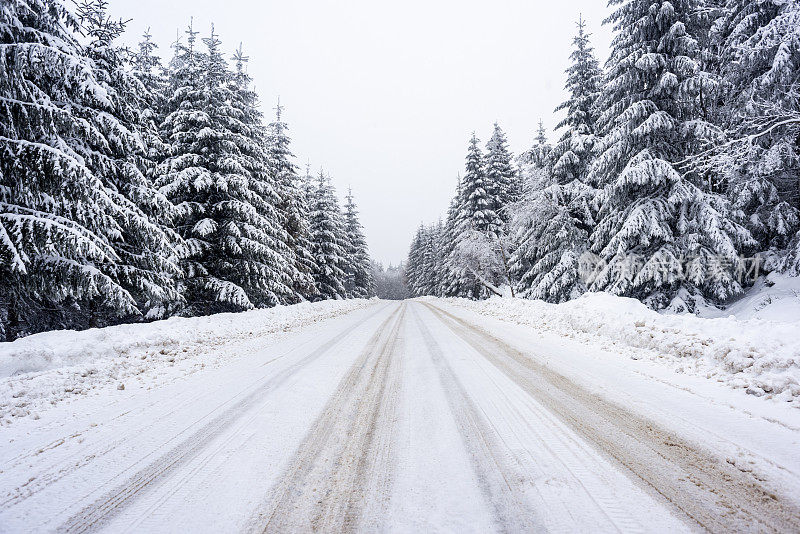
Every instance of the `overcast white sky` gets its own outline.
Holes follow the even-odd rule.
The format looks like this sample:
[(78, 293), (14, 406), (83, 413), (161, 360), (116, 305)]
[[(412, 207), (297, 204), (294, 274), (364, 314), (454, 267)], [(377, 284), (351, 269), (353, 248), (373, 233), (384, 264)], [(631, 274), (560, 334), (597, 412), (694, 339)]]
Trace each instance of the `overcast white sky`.
[(177, 30), (184, 31), (191, 15), (202, 37), (208, 34), (213, 21), (225, 47), (231, 52), (241, 41), (250, 60), (249, 69), (269, 120), (278, 95), (284, 107), (298, 164), (310, 163), (316, 172), (322, 165), (332, 176), (341, 196), (352, 186), (373, 258), (386, 263), (404, 260), (413, 234), (421, 221), (432, 222), (444, 214), (463, 164), (469, 135), (474, 130), (485, 144), (495, 120), (505, 129), (515, 154), (531, 146), (540, 116), (553, 140), (554, 108), (564, 99), (564, 74), (579, 12), (585, 17), (600, 62), (605, 62), (612, 31), (600, 24), (609, 11), (603, 0), (516, 0), (470, 1), (405, 0), (397, 2), (373, 0), (109, 0), (112, 15), (130, 18), (126, 40), (133, 44), (149, 25), (163, 59), (169, 59)]

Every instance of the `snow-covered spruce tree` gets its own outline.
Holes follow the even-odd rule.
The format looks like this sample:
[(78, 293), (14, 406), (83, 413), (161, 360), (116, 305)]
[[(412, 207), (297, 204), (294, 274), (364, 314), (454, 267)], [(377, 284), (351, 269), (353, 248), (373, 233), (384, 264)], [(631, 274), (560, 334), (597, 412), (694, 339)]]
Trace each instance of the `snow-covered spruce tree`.
[(495, 123), (492, 136), (486, 146), (485, 169), (486, 182), (493, 184), (497, 197), (497, 212), (501, 219), (507, 220), (504, 208), (507, 204), (519, 200), (522, 191), (518, 176), (512, 164), (512, 155), (509, 150), (505, 134), (497, 123)]
[[(544, 169), (552, 166), (552, 146), (549, 144), (543, 123), (540, 119), (534, 145), (528, 150), (522, 153), (518, 158), (520, 168), (527, 166), (537, 169)], [(524, 186), (524, 178), (522, 181)]]
[(440, 274), (437, 270), (437, 265), (442, 262), (441, 252), (436, 249), (442, 224), (428, 226), (420, 225), (413, 239), (406, 265), (406, 283), (413, 296), (437, 295), (441, 293), (439, 289), (441, 282)]
[(683, 174), (676, 164), (699, 150), (713, 128), (701, 119), (698, 112), (698, 92), (702, 73), (696, 60), (698, 49), (696, 41), (689, 32), (695, 3), (689, 0), (668, 1), (612, 0), (619, 6), (609, 19), (616, 30), (606, 83), (600, 98), (602, 112), (599, 123), (605, 130), (599, 153), (590, 170), (589, 180), (603, 187), (599, 222), (591, 235), (591, 247), (603, 263), (591, 282), (591, 288), (637, 298), (655, 308), (692, 306), (697, 297), (720, 302), (742, 291), (735, 272), (740, 263), (737, 253), (750, 239), (748, 232), (734, 222), (724, 198), (703, 189), (702, 178), (691, 172)]
[[(152, 36), (148, 28), (138, 45), (138, 49), (131, 57), (133, 75), (141, 82), (145, 91), (140, 118), (140, 134), (147, 149), (147, 159), (152, 162), (157, 162), (162, 160), (167, 156), (168, 146), (159, 135), (158, 126), (163, 122), (168, 88), (168, 80), (160, 59), (155, 53), (157, 46), (152, 40)], [(154, 168), (149, 169), (148, 175), (153, 176)]]
[(132, 61), (133, 72), (145, 87), (146, 90), (153, 95), (154, 100), (159, 99), (162, 106), (165, 95), (167, 81), (164, 75), (164, 70), (161, 64), (160, 57), (155, 53), (158, 46), (152, 39), (152, 35), (148, 27), (138, 44), (137, 51), (133, 53)]
[(421, 224), (414, 236), (411, 243), (407, 260), (405, 266), (405, 282), (412, 297), (422, 296), (425, 294), (423, 290), (424, 282), (424, 264), (423, 257), (424, 237), (425, 227)]
[[(484, 298), (493, 291), (492, 287), (499, 284), (498, 280), (489, 280), (482, 274), (474, 270), (474, 261), (461, 253), (468, 252), (472, 258), (474, 249), (474, 233), (482, 234), (488, 242), (498, 242), (505, 237), (505, 224), (500, 214), (503, 208), (501, 197), (501, 188), (498, 183), (490, 180), (487, 175), (485, 160), (474, 132), (469, 142), (465, 173), (460, 186), (461, 198), (459, 204), (460, 212), (458, 216), (454, 247), (449, 263), (459, 275), (459, 296), (471, 298)], [(464, 246), (460, 245), (465, 238), (471, 241)]]
[(499, 214), (500, 204), (497, 184), (489, 181), (486, 171), (485, 159), (480, 147), (478, 139), (473, 132), (470, 141), (466, 161), (466, 171), (461, 183), (461, 190), (462, 200), (460, 208), (462, 212), (462, 220), (465, 227), (459, 230), (463, 231), (470, 229), (494, 236), (502, 235), (503, 229), (503, 222)]
[(196, 32), (189, 26), (187, 45), (177, 44), (176, 68), (171, 77), (172, 96), (167, 103), (168, 114), (161, 128), (164, 136), (171, 144), (171, 155), (159, 165), (161, 191), (180, 207), (181, 214), (176, 227), (187, 243), (188, 255), (183, 263), (186, 276), (184, 293), (188, 302), (187, 314), (205, 314), (226, 311), (235, 311), (276, 304), (291, 292), (284, 281), (285, 261), (278, 252), (281, 246), (276, 221), (267, 216), (273, 211), (263, 187), (268, 178), (262, 138), (248, 108), (241, 89), (234, 81), (220, 50), (221, 43), (214, 32), (206, 39), (207, 53), (201, 54), (195, 50)]
[(315, 268), (313, 255), (311, 250), (308, 202), (302, 181), (298, 175), (296, 165), (293, 163), (287, 124), (281, 118), (282, 107), (278, 101), (275, 121), (269, 124), (268, 150), (270, 169), (275, 179), (279, 200), (277, 205), (287, 240), (288, 260), (290, 268), (291, 286), (295, 294), (295, 300), (304, 299), (313, 299), (316, 293), (312, 274)]
[(718, 120), (726, 130), (729, 140), (712, 153), (711, 162), (735, 208), (743, 211), (747, 227), (758, 241), (758, 252), (767, 252), (767, 269), (782, 268), (800, 272), (800, 255), (783, 253), (794, 236), (793, 248), (800, 244), (800, 178), (800, 54), (800, 3), (777, 0), (729, 0), (712, 30), (713, 50), (718, 58), (721, 82), (719, 100)]
[(430, 294), (436, 296), (441, 297), (445, 295), (445, 286), (447, 282), (447, 278), (446, 274), (448, 269), (447, 256), (447, 252), (449, 244), (449, 239), (446, 230), (446, 224), (440, 219), (435, 226), (432, 241), (432, 247), (434, 258), (432, 267), (434, 276), (430, 288)]
[[(594, 224), (592, 203), (596, 191), (586, 183), (595, 140), (595, 105), (601, 73), (585, 32), (585, 23), (580, 19), (578, 23), (578, 32), (573, 41), (574, 49), (570, 57), (572, 64), (567, 70), (566, 88), (570, 97), (555, 110), (566, 110), (566, 117), (557, 126), (566, 130), (549, 156), (554, 163), (551, 171), (535, 160), (523, 167), (526, 178), (525, 197), (509, 210), (511, 214), (509, 232), (515, 245), (510, 260), (512, 276), (517, 282), (517, 290), (521, 296), (555, 302), (562, 302), (578, 296), (586, 290), (581, 271), (581, 259), (588, 246), (588, 236)], [(542, 124), (536, 146), (546, 147)]]
[[(250, 87), (251, 79), (244, 68), (249, 58), (243, 55), (241, 43), (232, 58), (235, 65), (235, 70), (229, 84), (232, 96), (230, 127), (235, 136), (234, 141), (241, 155), (241, 163), (250, 176), (249, 188), (252, 193), (244, 200), (255, 208), (258, 218), (249, 223), (247, 230), (251, 233), (244, 237), (253, 242), (252, 257), (261, 271), (254, 282), (248, 285), (266, 284), (260, 287), (261, 295), (250, 298), (257, 307), (269, 306), (279, 303), (297, 302), (299, 298), (292, 288), (298, 274), (294, 270), (289, 235), (284, 227), (280, 208), (282, 201), (281, 192), (270, 142), (272, 131), (263, 125), (257, 94)], [(243, 285), (249, 294), (254, 291)]]
[(458, 229), (462, 227), (461, 192), (461, 178), (459, 175), (455, 193), (450, 203), (442, 232), (443, 247), (440, 251), (443, 267), (440, 273), (440, 296), (460, 296), (463, 291), (461, 273), (454, 263), (454, 250), (458, 236)]
[(525, 192), (522, 200), (510, 207), (509, 235), (515, 246), (511, 252), (510, 263), (511, 278), (516, 281), (518, 296), (558, 303), (574, 298), (585, 292), (581, 260), (588, 247), (591, 215), (588, 207), (595, 190), (576, 179), (563, 186), (555, 182), (544, 169), (532, 169), (533, 176), (527, 175)]
[(347, 295), (344, 285), (345, 273), (342, 267), (345, 263), (344, 232), (340, 209), (330, 179), (321, 171), (311, 197), (310, 208), (311, 251), (314, 257), (315, 269), (312, 274), (317, 291), (316, 299), (345, 299)]
[(565, 88), (569, 94), (569, 98), (557, 107), (555, 111), (566, 110), (566, 115), (555, 129), (565, 129), (558, 142), (552, 149), (553, 177), (558, 184), (567, 184), (574, 180), (586, 183), (588, 168), (592, 158), (592, 151), (596, 141), (596, 102), (600, 92), (599, 88), (602, 74), (585, 30), (585, 22), (579, 17), (577, 34), (573, 40), (573, 50), (570, 57), (572, 63), (566, 71), (567, 77)]
[(162, 318), (174, 312), (184, 302), (177, 288), (177, 281), (181, 274), (178, 264), (182, 240), (166, 226), (176, 215), (176, 208), (156, 190), (152, 181), (152, 173), (155, 163), (151, 156), (164, 150), (154, 123), (147, 116), (147, 111), (153, 107), (155, 98), (138, 78), (130, 73), (130, 62), (126, 50), (115, 45), (114, 41), (123, 33), (125, 22), (111, 20), (107, 13), (107, 2), (103, 0), (87, 0), (78, 4), (77, 13), (84, 34), (88, 41), (84, 50), (94, 64), (96, 79), (114, 101), (113, 119), (105, 114), (97, 124), (107, 142), (104, 159), (99, 150), (92, 150), (91, 155), (100, 169), (98, 175), (107, 187), (122, 194), (130, 204), (129, 215), (120, 222), (121, 237), (111, 242), (120, 259), (110, 272), (132, 294), (140, 310), (150, 319)]
[(345, 206), (344, 219), (344, 229), (348, 238), (346, 254), (349, 258), (345, 275), (345, 290), (350, 298), (369, 298), (375, 294), (375, 289), (371, 269), (371, 262), (366, 241), (363, 232), (363, 228), (358, 218), (358, 211), (352, 195), (352, 190), (348, 189)]
[(439, 273), (436, 268), (439, 261), (439, 251), (436, 249), (440, 227), (437, 225), (431, 225), (424, 228), (424, 232), (422, 242), (422, 269), (423, 275), (420, 281), (420, 292), (425, 295), (437, 295), (440, 282), (440, 278)]
[[(77, 19), (59, 3), (41, 0), (17, 1), (5, 1), (0, 9), (0, 198), (0, 328), (0, 336), (9, 339), (32, 332), (62, 327), (98, 326), (112, 317), (131, 317), (139, 314), (132, 290), (141, 289), (149, 278), (121, 271), (122, 261), (114, 245), (120, 245), (124, 236), (135, 236), (147, 244), (154, 229), (124, 192), (131, 192), (128, 182), (119, 191), (107, 184), (134, 170), (118, 157), (122, 149), (140, 150), (135, 135), (119, 117), (129, 111), (104, 76), (110, 74), (85, 55), (74, 34), (81, 29)], [(131, 279), (119, 279), (120, 274), (131, 274)], [(133, 287), (124, 286), (132, 279)]]

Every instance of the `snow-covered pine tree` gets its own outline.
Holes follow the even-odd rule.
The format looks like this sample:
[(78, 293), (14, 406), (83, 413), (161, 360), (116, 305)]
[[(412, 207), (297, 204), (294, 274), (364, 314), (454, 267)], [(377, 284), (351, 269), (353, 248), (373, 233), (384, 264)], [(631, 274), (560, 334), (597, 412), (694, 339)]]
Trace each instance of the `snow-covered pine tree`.
[[(93, 123), (86, 123), (60, 103), (73, 104), (91, 111), (111, 108), (110, 98), (95, 80), (92, 62), (84, 57), (74, 35), (79, 27), (77, 20), (61, 5), (41, 0), (27, 1), (17, 0), (4, 3), (0, 13), (0, 60), (3, 74), (0, 78), (0, 274), (2, 317), (0, 323), (0, 339), (11, 339), (37, 330), (76, 325), (70, 315), (80, 313), (80, 306), (90, 301), (101, 301), (123, 314), (136, 313), (135, 303), (131, 295), (112, 278), (98, 269), (98, 265), (119, 261), (107, 237), (120, 234), (116, 218), (122, 218), (121, 197), (107, 190), (77, 150), (82, 145), (97, 145), (103, 138)], [(57, 308), (56, 312), (47, 315), (48, 308)]]
[(366, 241), (363, 232), (363, 228), (358, 218), (358, 211), (352, 194), (352, 190), (348, 188), (348, 193), (346, 197), (344, 217), (344, 229), (348, 239), (346, 254), (349, 258), (345, 275), (345, 289), (350, 298), (368, 298), (374, 295), (375, 291), (374, 282), (372, 277), (371, 262)]
[(302, 181), (298, 175), (296, 165), (293, 163), (287, 124), (283, 121), (281, 115), (283, 108), (278, 101), (275, 120), (269, 126), (268, 151), (271, 172), (275, 179), (279, 200), (278, 209), (286, 236), (290, 269), (291, 285), (295, 294), (295, 300), (304, 299), (313, 299), (316, 292), (312, 275), (315, 268), (313, 255), (311, 250), (308, 202)]
[(166, 226), (176, 215), (176, 208), (155, 189), (151, 176), (155, 163), (150, 155), (164, 150), (154, 123), (146, 117), (146, 111), (153, 106), (153, 96), (137, 77), (131, 74), (127, 50), (113, 44), (125, 29), (125, 22), (113, 20), (107, 15), (107, 0), (85, 0), (77, 5), (77, 15), (86, 39), (85, 52), (95, 65), (95, 77), (113, 101), (113, 116), (103, 115), (97, 122), (103, 136), (109, 142), (103, 147), (92, 150), (84, 158), (98, 168), (97, 174), (108, 188), (120, 192), (130, 204), (128, 215), (120, 223), (121, 237), (111, 242), (120, 259), (110, 272), (134, 297), (140, 310), (150, 319), (162, 318), (174, 312), (184, 302), (177, 288), (177, 280), (181, 274), (178, 264), (182, 240)]
[(461, 219), (462, 214), (461, 205), (462, 198), (461, 189), (461, 179), (460, 174), (457, 179), (456, 191), (450, 203), (442, 232), (442, 238), (444, 245), (441, 251), (443, 267), (440, 277), (440, 292), (441, 296), (460, 296), (463, 290), (461, 273), (455, 264), (454, 250), (458, 237), (459, 230), (463, 225)]
[(743, 211), (747, 226), (758, 242), (757, 251), (768, 253), (768, 270), (777, 267), (800, 272), (800, 253), (785, 257), (784, 251), (794, 236), (793, 247), (800, 245), (800, 179), (800, 41), (800, 3), (777, 0), (728, 0), (711, 33), (721, 79), (718, 120), (728, 133), (729, 141), (720, 145), (711, 158), (713, 168), (718, 175), (734, 207)]
[(653, 307), (692, 308), (694, 299), (704, 297), (718, 303), (742, 291), (735, 272), (740, 263), (736, 252), (751, 239), (747, 231), (735, 223), (723, 198), (703, 189), (701, 177), (689, 172), (683, 175), (677, 164), (698, 151), (713, 128), (701, 119), (698, 112), (698, 91), (703, 75), (696, 60), (698, 53), (697, 43), (691, 34), (691, 18), (696, 5), (692, 0), (611, 0), (618, 6), (609, 19), (616, 30), (606, 83), (600, 98), (601, 112), (599, 123), (604, 130), (599, 153), (590, 170), (589, 180), (603, 187), (600, 220), (591, 237), (591, 246), (603, 263), (590, 288), (638, 298)]
[[(147, 151), (147, 159), (153, 162), (157, 162), (162, 160), (167, 156), (168, 146), (160, 137), (157, 127), (163, 122), (168, 86), (164, 68), (159, 57), (154, 53), (158, 45), (152, 41), (152, 36), (148, 27), (138, 45), (138, 49), (133, 55), (131, 60), (133, 73), (143, 86), (145, 90), (140, 118), (140, 126), (139, 130)], [(147, 175), (152, 176), (153, 168)]]
[[(510, 233), (515, 246), (510, 259), (512, 278), (517, 279), (517, 290), (521, 296), (555, 302), (560, 302), (574, 298), (586, 290), (581, 271), (581, 259), (588, 246), (588, 236), (594, 224), (592, 209), (594, 190), (586, 182), (595, 139), (595, 104), (598, 94), (598, 84), (601, 73), (586, 34), (583, 19), (578, 20), (578, 32), (573, 41), (574, 49), (570, 56), (572, 64), (567, 70), (566, 88), (570, 97), (555, 110), (566, 110), (567, 114), (557, 127), (566, 129), (549, 156), (554, 163), (551, 172), (542, 163), (546, 148), (536, 151), (542, 156), (523, 167), (526, 178), (525, 197), (511, 208)], [(536, 147), (547, 147), (543, 129), (541, 124)]]
[(248, 193), (243, 192), (242, 201), (254, 207), (258, 215), (246, 223), (244, 237), (252, 248), (251, 260), (260, 271), (249, 284), (242, 285), (248, 293), (259, 292), (260, 296), (250, 296), (256, 306), (271, 306), (275, 304), (297, 302), (298, 297), (292, 288), (295, 276), (289, 237), (283, 223), (280, 208), (282, 199), (270, 148), (271, 131), (263, 125), (257, 94), (250, 87), (251, 79), (244, 68), (249, 58), (243, 54), (241, 42), (233, 57), (235, 70), (228, 83), (232, 98), (231, 103), (230, 128), (234, 136), (233, 142), (241, 155), (241, 164), (248, 172), (249, 178)]
[(544, 169), (552, 166), (552, 147), (549, 143), (547, 138), (546, 133), (542, 120), (540, 118), (534, 145), (528, 150), (522, 153), (518, 158), (520, 167), (527, 166), (531, 166), (537, 169)]
[(512, 155), (509, 150), (506, 137), (499, 125), (495, 122), (492, 136), (486, 146), (485, 169), (486, 181), (491, 184), (496, 192), (497, 205), (495, 209), (497, 213), (503, 221), (507, 221), (505, 206), (518, 200), (522, 191), (520, 182), (512, 163)]
[(285, 279), (285, 260), (279, 253), (281, 246), (278, 223), (269, 216), (273, 211), (263, 187), (269, 180), (261, 135), (253, 115), (252, 104), (234, 81), (221, 52), (221, 43), (214, 32), (206, 39), (207, 53), (201, 54), (195, 50), (196, 32), (189, 26), (187, 45), (177, 44), (176, 68), (171, 77), (172, 96), (167, 103), (168, 114), (162, 126), (163, 135), (171, 144), (171, 156), (159, 165), (161, 191), (181, 208), (182, 213), (176, 227), (186, 241), (189, 253), (184, 262), (186, 276), (185, 293), (189, 306), (187, 314), (201, 314), (240, 310), (277, 304), (290, 292)]
[(479, 279), (479, 274), (469, 268), (469, 261), (460, 253), (466, 249), (460, 245), (464, 240), (477, 233), (490, 242), (496, 242), (505, 236), (504, 222), (500, 215), (502, 208), (498, 184), (487, 179), (485, 159), (477, 138), (473, 132), (470, 140), (467, 153), (465, 174), (461, 182), (459, 209), (454, 247), (449, 263), (459, 275), (459, 296), (471, 298), (482, 298), (488, 296), (489, 292), (485, 283)]
[(344, 286), (345, 274), (343, 269), (345, 252), (343, 245), (344, 232), (339, 205), (332, 184), (321, 170), (311, 197), (310, 225), (311, 235), (311, 249), (315, 262), (315, 269), (312, 274), (318, 293), (316, 299), (341, 299), (346, 298), (347, 294)]
[(438, 232), (438, 227), (434, 225), (424, 227), (421, 244), (421, 257), (422, 261), (421, 268), (422, 275), (419, 282), (420, 293), (424, 295), (436, 295), (439, 282), (439, 274), (436, 269), (438, 254), (436, 247)]
[(131, 317), (139, 314), (132, 290), (155, 293), (158, 288), (142, 287), (150, 279), (137, 273), (125, 272), (115, 245), (120, 246), (124, 237), (137, 236), (140, 245), (149, 241), (153, 227), (125, 193), (132, 193), (127, 181), (121, 191), (107, 185), (134, 170), (121, 156), (120, 150), (139, 150), (135, 132), (125, 126), (126, 113), (130, 110), (110, 82), (120, 71), (111, 72), (87, 57), (75, 37), (81, 25), (60, 3), (38, 0), (8, 0), (0, 10), (0, 59), (3, 74), (0, 78), (0, 285), (4, 288), (0, 306), (0, 335), (8, 339), (35, 331), (64, 327), (100, 326), (111, 317)]
[(133, 72), (149, 92), (159, 96), (163, 98), (167, 80), (164, 77), (164, 70), (162, 67), (160, 57), (155, 53), (158, 46), (152, 39), (149, 26), (142, 35), (142, 40), (138, 42), (137, 50), (133, 55), (132, 60)]
[(413, 296), (440, 295), (442, 281), (441, 274), (436, 268), (445, 260), (442, 251), (436, 248), (441, 241), (441, 236), (442, 225), (440, 224), (428, 226), (421, 224), (415, 235), (411, 245), (405, 271), (407, 287)]
[(582, 268), (582, 257), (588, 246), (589, 226), (584, 222), (592, 219), (588, 209), (594, 190), (577, 179), (565, 185), (560, 185), (548, 177), (544, 169), (533, 170), (536, 176), (527, 178), (524, 197), (510, 208), (509, 234), (515, 246), (510, 255), (511, 278), (516, 281), (518, 296), (558, 303), (577, 297), (586, 290)]
[(424, 262), (423, 258), (424, 250), (424, 237), (425, 227), (421, 223), (412, 240), (404, 270), (406, 284), (412, 297), (424, 296)]
[(489, 181), (486, 172), (485, 159), (477, 137), (473, 133), (470, 139), (466, 161), (466, 171), (461, 184), (461, 191), (462, 199), (461, 204), (463, 227), (461, 231), (471, 229), (495, 237), (503, 234), (503, 222), (499, 214), (500, 206), (497, 184)]
[(432, 243), (432, 248), (434, 256), (433, 266), (432, 268), (434, 277), (430, 287), (430, 294), (436, 296), (440, 297), (444, 296), (444, 289), (447, 279), (447, 256), (446, 252), (449, 244), (445, 223), (440, 219), (437, 223), (434, 228)]
[[(589, 40), (589, 35), (585, 30), (585, 23), (581, 16), (577, 24), (578, 31), (573, 40), (573, 50), (570, 57), (572, 63), (566, 71), (567, 77), (565, 88), (569, 94), (569, 98), (557, 107), (555, 111), (566, 110), (566, 116), (555, 128), (559, 129), (564, 128), (564, 132), (552, 150), (553, 176), (557, 183), (566, 184), (577, 179), (585, 184), (596, 138), (595, 126), (596, 120), (596, 102), (599, 94), (602, 72), (599, 67)], [(544, 136), (543, 130), (540, 137)]]

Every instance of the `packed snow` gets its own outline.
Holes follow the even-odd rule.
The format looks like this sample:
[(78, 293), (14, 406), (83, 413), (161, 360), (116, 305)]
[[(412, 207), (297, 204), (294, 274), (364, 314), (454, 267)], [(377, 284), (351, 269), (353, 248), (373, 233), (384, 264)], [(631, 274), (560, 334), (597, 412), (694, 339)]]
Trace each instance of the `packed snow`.
[[(21, 380), (17, 398), (0, 390), (0, 398), (23, 403), (41, 391), (41, 418), (5, 416), (14, 423), (0, 431), (0, 530), (11, 532), (93, 531), (200, 532), (257, 531), (389, 531), (495, 532), (546, 531), (641, 532), (738, 531), (757, 524), (767, 531), (796, 531), (800, 518), (797, 442), (800, 435), (800, 412), (787, 403), (768, 402), (688, 374), (675, 374), (662, 365), (619, 357), (596, 340), (570, 339), (466, 309), (461, 301), (430, 300), (402, 302), (368, 301), (307, 304), (259, 312), (139, 325), (129, 341), (119, 329), (73, 333), (71, 352), (94, 351), (83, 364), (21, 374), (3, 380)], [(642, 319), (638, 308), (615, 300), (609, 310)], [(127, 355), (103, 354), (90, 341), (113, 347), (112, 339)], [(63, 401), (63, 385), (75, 383), (83, 390)], [(485, 304), (522, 306), (536, 303), (499, 299)], [(178, 340), (190, 353), (170, 362)], [(587, 313), (596, 302), (580, 300)], [(59, 352), (54, 339), (47, 350)], [(96, 369), (83, 378), (80, 370)]]

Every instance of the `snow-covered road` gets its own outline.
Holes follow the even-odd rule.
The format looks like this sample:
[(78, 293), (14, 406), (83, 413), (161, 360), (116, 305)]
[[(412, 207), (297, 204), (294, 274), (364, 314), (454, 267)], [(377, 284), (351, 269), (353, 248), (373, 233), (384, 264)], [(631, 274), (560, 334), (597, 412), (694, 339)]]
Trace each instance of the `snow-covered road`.
[(451, 532), (526, 531), (658, 532), (671, 531), (800, 531), (800, 417), (797, 409), (767, 403), (712, 383), (695, 386), (696, 377), (649, 374), (620, 360), (588, 356), (599, 349), (568, 341), (544, 339), (526, 329), (433, 300), (376, 303), (298, 329), (247, 356), (148, 388), (91, 396), (51, 408), (39, 421), (22, 421), (4, 432), (0, 446), (0, 531), (123, 532), (447, 531)]

